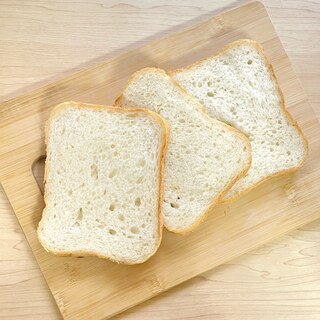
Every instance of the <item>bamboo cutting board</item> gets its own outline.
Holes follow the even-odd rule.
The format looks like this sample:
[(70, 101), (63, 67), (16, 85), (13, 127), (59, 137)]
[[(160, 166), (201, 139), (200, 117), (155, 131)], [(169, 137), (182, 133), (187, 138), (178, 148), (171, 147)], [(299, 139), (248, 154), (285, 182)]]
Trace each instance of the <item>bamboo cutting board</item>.
[[(50, 288), (65, 319), (105, 319), (192, 277), (256, 247), (281, 234), (320, 217), (320, 187), (318, 183), (320, 176), (320, 126), (317, 121), (262, 4), (255, 2), (220, 15), (192, 28), (120, 56), (110, 61), (77, 74), (1, 105), (0, 111), (1, 127), (0, 142), (1, 158), (0, 179)], [(239, 38), (251, 38), (262, 42), (274, 67), (290, 111), (301, 125), (310, 142), (310, 154), (305, 166), (294, 174), (270, 180), (233, 204), (222, 205), (213, 212), (208, 220), (192, 234), (184, 237), (165, 232), (163, 242), (158, 252), (150, 261), (140, 266), (125, 266), (94, 258), (59, 258), (45, 252), (37, 240), (35, 231), (44, 205), (42, 195), (32, 173), (32, 165), (45, 154), (43, 127), (52, 107), (60, 102), (73, 99), (85, 102), (107, 104), (112, 102), (126, 82), (131, 73), (145, 66), (157, 66), (167, 69), (181, 67), (217, 52), (223, 45)]]

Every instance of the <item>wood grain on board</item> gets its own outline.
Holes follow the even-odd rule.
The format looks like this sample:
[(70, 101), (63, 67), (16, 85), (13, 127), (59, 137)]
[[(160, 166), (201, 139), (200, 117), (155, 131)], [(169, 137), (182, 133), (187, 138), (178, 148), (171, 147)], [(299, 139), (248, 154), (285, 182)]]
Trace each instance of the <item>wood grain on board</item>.
[[(45, 95), (42, 91), (42, 95), (38, 95), (37, 98), (39, 100), (36, 100), (38, 104), (38, 105), (33, 106), (35, 109), (41, 109), (39, 113), (39, 110), (37, 110), (37, 116), (36, 118), (32, 117), (31, 113), (27, 113), (30, 112), (24, 108), (23, 112), (19, 112), (20, 104), (24, 105), (28, 105), (29, 102), (29, 105), (32, 98), (31, 96), (27, 96), (26, 98), (22, 99), (18, 99), (18, 106), (17, 110), (18, 116), (17, 114), (18, 119), (14, 118), (14, 120), (18, 120), (13, 123), (12, 120), (12, 115), (10, 110), (8, 109), (2, 109), (7, 112), (6, 113), (2, 113), (1, 115), (8, 125), (8, 126), (13, 137), (12, 136), (13, 142), (16, 137), (17, 128), (20, 126), (26, 128), (26, 129), (25, 133), (29, 133), (25, 135), (27, 140), (30, 139), (31, 143), (39, 137), (40, 141), (42, 139), (41, 136), (41, 127), (39, 131), (33, 129), (32, 125), (37, 126), (38, 123), (42, 123), (46, 117), (47, 115), (47, 110), (42, 110), (42, 108), (38, 106), (42, 104), (44, 100), (46, 103), (47, 101), (51, 102), (51, 99), (55, 100), (54, 99), (57, 95), (61, 95), (61, 90), (65, 90), (72, 95), (73, 93), (74, 88), (70, 89), (70, 86), (69, 88), (65, 88), (63, 84), (59, 89), (55, 88), (54, 90), (50, 90), (50, 88), (46, 88)], [(196, 292), (200, 292), (201, 295), (201, 288), (205, 288), (208, 286), (201, 286), (201, 284), (199, 288), (199, 284), (195, 283), (196, 280), (192, 280), (189, 284), (193, 289), (191, 291), (190, 286), (188, 289), (188, 283), (184, 286), (186, 291), (189, 292), (189, 299), (185, 299), (185, 304), (186, 306), (191, 305), (189, 313), (190, 312), (194, 312), (195, 316), (200, 314), (205, 310), (206, 314), (203, 316), (207, 316), (209, 320), (211, 315), (217, 313), (219, 314), (219, 312), (223, 313), (225, 303), (217, 298), (215, 299), (218, 299), (214, 301), (217, 301), (217, 305), (215, 305), (215, 308), (212, 308), (210, 314), (210, 310), (206, 307), (208, 303), (208, 302), (203, 304), (202, 299), (201, 301), (196, 298), (197, 297)], [(278, 76), (283, 83), (283, 88), (285, 92), (286, 98), (289, 98), (289, 104), (292, 109), (292, 113), (294, 107), (297, 111), (297, 117), (300, 118), (305, 115), (303, 115), (304, 110), (306, 109), (300, 110), (301, 107), (299, 103), (303, 104), (304, 99), (303, 101), (302, 95), (303, 94), (299, 95), (299, 91), (295, 91), (295, 95), (293, 95), (291, 101), (290, 98), (290, 90), (292, 90), (292, 82), (291, 84), (290, 79), (291, 78), (286, 78), (285, 76), (288, 72), (287, 68), (291, 69), (290, 68), (290, 65), (285, 65), (281, 59), (280, 58), (281, 62), (277, 63), (276, 61), (277, 59), (277, 55), (275, 54), (272, 58), (277, 70), (278, 67), (279, 72)], [(19, 138), (17, 142), (17, 139), (13, 145), (12, 151), (10, 148), (6, 149), (6, 153), (7, 151), (9, 155), (14, 154), (15, 150), (16, 150), (17, 144), (21, 143), (21, 151), (21, 155), (23, 155), (23, 159), (17, 163), (13, 164), (8, 157), (8, 166), (13, 168), (15, 166), (14, 170), (18, 170), (13, 172), (13, 170), (11, 171), (11, 175), (13, 175), (20, 170), (23, 171), (24, 166), (22, 162), (25, 161), (25, 158), (32, 159), (35, 154), (40, 155), (43, 151), (43, 146), (41, 146), (37, 149), (32, 148), (32, 146), (28, 145), (22, 145), (22, 144), (26, 142), (20, 141)], [(179, 313), (177, 313), (175, 303), (172, 299), (172, 295), (176, 295), (178, 298), (180, 293), (179, 289), (174, 289), (174, 291), (171, 291), (163, 295), (162, 294), (162, 298), (158, 299), (156, 303), (156, 307), (157, 307), (157, 303), (162, 301), (168, 297), (167, 302), (171, 301), (173, 302), (167, 304), (167, 308), (163, 306), (161, 309), (161, 302), (160, 305), (160, 309), (158, 309), (158, 312), (154, 314), (155, 320), (157, 316), (160, 320), (160, 318), (163, 317), (163, 319), (167, 319), (169, 317), (165, 317), (166, 312), (164, 314), (160, 312), (163, 307), (167, 313), (167, 316), (169, 313), (172, 317), (173, 320), (175, 316), (177, 318), (179, 317)], [(300, 305), (298, 304), (300, 303), (293, 304), (291, 309), (290, 310), (290, 306), (288, 307), (287, 308), (280, 303), (279, 308), (275, 307), (272, 312), (279, 312), (279, 314), (283, 314), (280, 312), (288, 312), (289, 315), (291, 310), (293, 314), (294, 313), (296, 317), (300, 317), (299, 316), (303, 317), (307, 314), (312, 314), (316, 317), (316, 312), (312, 312), (316, 310), (316, 308), (317, 304), (315, 303), (313, 308), (312, 304), (308, 306)], [(296, 203), (295, 205), (299, 205), (301, 201), (303, 201), (302, 202), (307, 200), (307, 198), (303, 198), (302, 194), (300, 199), (300, 192), (299, 187), (299, 185), (297, 190), (296, 186), (292, 184), (291, 178), (285, 177), (287, 178), (280, 179), (277, 183), (279, 186), (279, 190), (280, 190), (280, 186), (284, 184), (282, 183), (285, 182), (285, 186), (284, 191), (286, 199), (290, 198), (295, 200), (292, 202), (296, 201), (297, 194), (299, 195), (298, 200), (299, 198), (298, 204)], [(30, 199), (21, 199), (24, 197), (20, 197), (18, 200), (23, 203), (22, 204), (20, 203), (18, 204), (22, 207), (19, 212), (19, 208), (15, 211), (22, 214), (21, 215), (20, 217), (22, 222), (20, 223), (27, 223), (31, 225), (30, 229), (26, 228), (28, 229), (30, 233), (27, 232), (27, 237), (28, 235), (32, 242), (32, 234), (34, 231), (34, 222), (37, 222), (37, 217), (31, 217), (27, 214), (25, 214), (26, 208), (25, 206), (29, 206), (27, 205), (30, 204)], [(21, 194), (24, 190), (22, 187), (24, 180), (28, 182), (28, 186), (30, 184), (31, 186), (36, 187), (33, 177), (31, 175), (27, 174), (27, 175), (21, 177), (19, 188), (12, 186), (11, 185), (8, 181), (6, 183), (10, 194), (15, 196), (16, 195)], [(103, 89), (103, 87), (93, 91), (95, 92), (87, 93), (89, 92), (84, 92), (80, 94), (76, 92), (75, 94), (80, 97), (83, 97), (83, 99), (89, 99), (88, 101), (89, 102), (100, 102), (99, 98), (100, 99), (105, 99), (105, 95), (109, 95), (106, 93), (98, 93), (100, 92), (98, 91)], [(72, 268), (72, 263), (71, 266), (67, 262), (67, 266), (63, 266), (65, 267), (65, 269), (61, 268), (57, 269), (59, 270), (63, 269), (66, 274), (67, 272), (68, 276), (69, 286), (77, 286), (77, 268)], [(161, 283), (159, 286), (159, 280), (158, 276), (155, 277), (151, 276), (153, 277), (147, 279), (147, 284), (143, 283), (149, 290), (153, 294), (155, 294), (162, 290)], [(277, 52), (276, 48), (276, 42), (273, 42), (272, 38), (271, 37), (268, 41), (268, 33), (264, 34), (265, 38), (261, 39), (257, 39), (265, 43), (266, 46), (269, 46), (270, 56), (275, 52)], [(284, 248), (280, 246), (280, 248), (279, 248), (276, 243), (273, 247), (271, 244), (271, 249), (266, 246), (267, 249), (262, 251), (261, 255), (263, 256), (264, 254), (268, 255), (268, 252), (278, 252), (280, 257), (280, 251), (282, 254), (283, 257), (283, 253), (286, 252), (285, 247), (286, 249), (286, 245), (285, 244)], [(77, 88), (78, 90), (79, 88), (83, 90), (85, 88), (89, 85), (97, 87), (95, 81), (99, 82), (104, 83), (105, 79), (94, 79), (93, 78), (93, 84), (90, 80), (88, 84), (85, 79)], [(314, 257), (313, 262), (313, 263), (317, 263), (317, 255), (315, 254), (317, 251), (317, 247), (313, 247), (305, 253), (307, 257), (311, 258)], [(51, 315), (50, 311), (51, 313), (52, 308), (49, 308), (49, 312), (44, 306), (43, 308), (43, 304), (39, 303), (40, 307), (39, 309), (35, 310), (34, 311), (34, 315), (41, 314), (48, 312), (49, 315)], [(232, 40), (227, 37), (224, 41), (223, 39), (223, 35), (221, 35), (220, 44), (219, 41), (218, 41), (212, 45), (212, 48), (210, 45), (210, 50), (214, 50), (217, 49), (226, 41)], [(225, 220), (225, 216), (224, 218), (225, 213), (222, 214), (222, 211), (220, 210), (221, 214), (217, 213), (215, 217), (215, 218), (210, 219), (211, 222), (215, 224), (220, 221)], [(302, 276), (301, 282), (304, 283), (304, 281), (311, 283), (312, 283), (318, 280), (317, 279), (316, 275), (312, 274), (310, 274), (305, 280)], [(233, 303), (235, 304), (234, 307), (235, 309), (238, 305), (239, 310), (241, 310), (241, 306), (242, 306), (240, 297), (243, 297), (243, 292), (241, 295), (241, 285), (242, 281), (240, 281), (240, 286), (239, 284), (240, 289), (239, 300), (235, 299)], [(154, 61), (162, 66), (167, 66), (164, 64), (168, 63), (170, 66), (170, 62), (160, 61), (158, 63), (158, 56), (159, 52), (154, 52), (153, 53), (151, 49), (151, 53), (155, 55), (156, 57)], [(191, 304), (191, 301), (198, 301), (200, 306), (202, 306), (200, 310), (199, 308), (197, 313), (193, 311), (194, 307)], [(291, 269), (287, 265), (291, 266), (295, 266), (300, 265), (300, 268), (306, 264), (305, 262), (293, 262), (292, 264), (288, 263), (286, 266), (289, 271)], [(255, 310), (261, 310), (261, 305), (259, 308), (259, 302), (255, 303), (250, 304), (252, 309), (251, 313), (255, 313)], [(316, 230), (315, 232), (314, 229), (316, 228), (311, 228), (311, 232), (310, 230), (306, 233), (310, 235), (310, 239), (312, 239), (317, 240), (314, 238), (317, 234)], [(60, 296), (56, 294), (56, 297), (58, 297), (58, 303), (60, 303), (60, 307), (65, 307), (64, 299), (63, 296)], [(30, 196), (32, 199), (33, 203), (37, 202), (41, 197), (42, 196), (37, 193), (36, 195), (32, 194)], [(226, 215), (227, 217), (229, 214), (229, 221), (231, 222), (235, 222), (233, 221), (235, 217), (232, 211), (236, 209), (235, 208), (231, 208), (231, 212)], [(232, 23), (236, 23), (230, 20), (232, 20), (231, 18), (229, 21), (225, 21), (223, 26), (224, 28), (232, 26)], [(268, 279), (268, 273), (263, 272), (263, 270), (262, 270), (260, 275), (262, 276), (260, 277), (270, 281), (270, 275)], [(181, 64), (184, 61), (187, 63), (189, 63), (188, 59), (191, 59), (191, 57), (184, 57), (180, 59)], [(313, 122), (309, 119), (304, 118), (299, 121), (305, 122), (304, 121), (310, 125)], [(266, 186), (262, 189), (257, 190), (258, 195), (263, 194), (263, 193), (268, 186)], [(252, 269), (257, 271), (252, 271), (253, 273), (257, 272), (259, 275), (259, 267), (252, 267)], [(227, 291), (227, 290), (220, 288), (220, 298), (222, 294), (222, 296), (226, 296), (222, 293)], [(259, 10), (255, 10), (255, 14), (257, 21), (259, 18)], [(201, 56), (202, 53), (207, 54), (205, 50), (204, 51), (200, 53), (198, 52), (194, 52), (194, 56), (192, 58), (198, 54)], [(296, 280), (291, 283), (292, 286), (296, 285), (301, 280)], [(211, 297), (215, 298), (217, 294), (213, 293), (212, 294), (208, 299), (208, 301), (212, 301), (210, 297)], [(267, 289), (263, 283), (261, 283), (260, 286), (260, 290), (265, 289)], [(258, 220), (260, 216), (255, 211), (254, 218)], [(147, 308), (146, 312), (149, 314), (148, 308), (152, 308), (152, 302), (150, 306), (148, 303), (146, 308)], [(246, 22), (248, 25), (255, 26), (254, 22), (250, 22), (250, 20)], [(306, 172), (302, 172), (302, 174), (306, 175), (310, 175), (312, 171), (308, 171)], [(247, 274), (244, 271), (241, 276), (241, 272), (240, 271), (241, 278), (245, 278)], [(27, 296), (30, 289), (30, 284), (28, 288), (27, 286), (25, 291)], [(132, 72), (129, 70), (122, 70), (125, 72), (121, 75), (126, 77), (126, 72)], [(200, 265), (196, 267), (198, 268), (202, 267), (201, 263), (197, 259), (196, 261), (195, 259), (196, 263), (200, 264)], [(38, 248), (40, 252), (36, 251), (36, 255), (40, 255), (41, 257), (41, 248)], [(217, 283), (222, 282), (224, 281), (218, 280), (215, 281), (213, 276), (213, 283)], [(136, 316), (133, 314), (129, 315), (127, 312), (127, 316), (132, 318), (132, 319)], [(237, 22), (239, 23), (243, 23), (244, 18), (243, 20), (239, 18)], [(210, 274), (208, 277), (208, 275), (203, 277), (203, 279), (210, 279)], [(259, 291), (259, 286), (258, 284), (256, 288), (250, 288), (252, 289), (256, 289), (258, 293)], [(312, 299), (313, 303), (317, 301), (317, 296), (315, 296), (313, 300)], [(225, 284), (229, 282), (227, 280), (222, 287), (226, 286), (228, 289), (228, 285)], [(267, 316), (269, 312), (263, 312), (263, 316)], [(301, 276), (300, 273), (297, 273), (297, 277), (296, 278), (300, 279), (299, 277)], [(139, 315), (139, 309), (140, 307), (135, 308), (137, 309), (138, 313), (137, 314), (137, 318)], [(117, 84), (112, 84), (110, 85), (115, 86), (114, 90), (116, 90), (116, 88)], [(301, 89), (300, 88), (297, 83), (296, 85), (298, 87), (293, 87), (293, 88), (298, 89), (296, 88)], [(42, 296), (40, 291), (39, 295), (41, 295), (41, 299), (40, 297), (39, 300), (40, 302), (42, 298)], [(285, 84), (284, 82), (288, 83), (288, 85), (285, 89)], [(310, 264), (310, 258), (309, 261), (306, 257), (307, 261), (307, 266), (309, 262)], [(309, 66), (305, 66), (306, 70), (308, 70), (308, 67), (310, 68), (310, 66)], [(90, 100), (91, 99), (96, 99), (99, 101), (94, 101)], [(222, 255), (223, 257), (224, 252), (220, 252), (220, 255)], [(293, 179), (301, 179), (297, 177), (293, 177)], [(310, 286), (306, 287), (310, 292)], [(279, 301), (277, 298), (274, 298), (274, 301)], [(45, 290), (43, 294), (47, 294), (48, 296), (48, 294)], [(171, 247), (170, 242), (166, 243)], [(211, 30), (211, 26), (210, 24), (209, 31), (210, 32)], [(257, 30), (252, 30), (252, 32), (257, 32)], [(126, 67), (126, 65), (121, 65), (121, 67)], [(52, 106), (48, 105), (47, 107), (48, 109)], [(288, 184), (286, 179), (290, 179)], [(269, 205), (271, 206), (269, 207), (273, 209), (273, 205)], [(219, 255), (219, 251), (214, 253)], [(280, 297), (280, 301), (281, 301), (281, 293), (279, 293)], [(20, 247), (24, 248), (23, 243)], [(218, 304), (218, 306), (220, 305), (219, 301), (221, 302), (221, 306), (217, 307)], [(286, 222), (284, 215), (283, 217), (284, 221)], [(9, 176), (10, 179), (5, 179), (9, 180), (13, 177)], [(218, 24), (222, 22), (218, 20)], [(217, 35), (213, 33), (213, 37)], [(276, 192), (278, 189), (276, 188), (277, 189), (272, 192)], [(299, 256), (296, 260), (300, 260)], [(218, 268), (218, 273), (216, 274), (219, 274), (219, 269), (221, 268)], [(10, 316), (10, 312), (6, 315)], [(207, 50), (209, 48), (205, 47), (206, 51)], [(159, 48), (162, 49), (158, 51), (164, 50), (163, 48)], [(282, 81), (281, 79), (281, 75), (283, 76)], [(229, 302), (232, 305), (231, 299)], [(167, 237), (170, 239), (171, 235)], [(289, 253), (288, 258), (291, 257)], [(312, 310), (306, 312), (305, 310)], [(31, 127), (30, 128), (27, 126), (31, 125)], [(301, 222), (302, 223), (304, 221), (299, 221), (299, 223)], [(200, 284), (203, 282), (204, 281), (200, 281)], [(72, 91), (70, 93), (68, 89)], [(174, 258), (176, 258), (176, 255), (174, 255)], [(214, 257), (215, 260), (218, 257)], [(258, 299), (255, 301), (259, 301), (259, 297)], [(8, 106), (6, 103), (5, 107)], [(258, 244), (259, 243), (255, 243), (254, 245)], [(227, 22), (231, 23), (229, 25)], [(219, 26), (217, 28), (219, 31)], [(32, 183), (31, 181), (30, 177), (31, 179), (32, 177)], [(170, 48), (168, 51), (169, 51), (170, 54)], [(57, 98), (60, 99), (60, 96)], [(300, 101), (300, 102), (297, 103), (297, 101)], [(256, 255), (259, 256), (259, 253)], [(78, 266), (78, 263), (75, 264)], [(133, 288), (136, 289), (136, 286)], [(304, 301), (302, 298), (301, 296), (302, 301)], [(259, 309), (254, 309), (254, 308), (258, 308)], [(239, 28), (237, 28), (238, 32)], [(230, 37), (232, 38), (234, 35)], [(14, 110), (14, 114), (16, 114)], [(270, 216), (272, 217), (272, 213)], [(305, 242), (304, 240), (301, 242)], [(283, 250), (279, 249), (283, 248)], [(283, 259), (279, 259), (280, 261)], [(228, 302), (228, 298), (226, 301)], [(66, 304), (67, 306), (68, 308), (68, 304)], [(215, 25), (216, 24), (211, 24), (213, 25)], [(153, 55), (149, 55), (152, 56), (153, 58)], [(220, 231), (221, 233), (221, 230), (217, 230)], [(47, 259), (51, 260), (50, 258)], [(185, 59), (187, 59), (186, 60), (182, 60)], [(163, 65), (160, 64), (163, 63)], [(122, 79), (118, 80), (121, 81), (121, 80)], [(283, 196), (282, 193), (281, 196)], [(34, 210), (34, 208), (31, 209)], [(279, 229), (281, 229), (280, 226)], [(171, 239), (167, 240), (170, 241), (170, 240)], [(16, 247), (19, 248), (19, 246)], [(210, 259), (212, 259), (211, 256)], [(46, 258), (43, 259), (46, 260)], [(294, 257), (293, 260), (295, 260)], [(96, 264), (99, 265), (99, 263)], [(277, 264), (274, 265), (277, 266)], [(207, 283), (206, 280), (205, 283)], [(237, 281), (234, 282), (237, 283)], [(219, 288), (219, 286), (216, 287)], [(166, 289), (166, 287), (163, 288)], [(225, 294), (228, 295), (228, 294), (229, 293)], [(258, 312), (257, 314), (260, 312), (256, 311)], [(259, 25), (260, 27), (260, 22)], [(161, 58), (161, 53), (160, 56)], [(113, 71), (112, 69), (111, 72)], [(279, 73), (282, 72), (281, 74)], [(301, 115), (300, 112), (300, 111), (301, 111)], [(312, 131), (311, 129), (310, 132)], [(312, 170), (312, 165), (311, 168)], [(26, 194), (25, 192), (24, 195)], [(207, 232), (208, 234), (208, 229)], [(13, 281), (15, 280), (10, 280)], [(41, 308), (42, 305), (42, 310)], [(250, 312), (250, 307), (249, 310)], [(140, 311), (141, 313), (141, 308)], [(97, 315), (96, 313), (95, 316)]]

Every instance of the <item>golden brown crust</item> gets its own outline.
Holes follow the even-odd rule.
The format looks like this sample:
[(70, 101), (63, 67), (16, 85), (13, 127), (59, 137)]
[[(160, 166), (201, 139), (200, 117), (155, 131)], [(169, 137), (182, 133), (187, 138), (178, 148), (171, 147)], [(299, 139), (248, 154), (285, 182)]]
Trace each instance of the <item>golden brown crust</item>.
[(177, 69), (169, 72), (169, 75), (173, 75), (177, 73), (183, 72), (194, 68), (206, 61), (218, 58), (229, 50), (243, 45), (245, 44), (253, 46), (257, 49), (263, 58), (266, 65), (270, 73), (272, 79), (275, 83), (279, 98), (281, 107), (288, 119), (292, 126), (296, 128), (302, 139), (303, 140), (305, 152), (302, 160), (297, 166), (282, 170), (270, 175), (260, 179), (259, 181), (250, 187), (243, 191), (231, 197), (225, 198), (222, 199), (222, 202), (231, 202), (237, 199), (241, 196), (247, 193), (262, 183), (270, 178), (281, 175), (293, 172), (300, 168), (305, 162), (308, 154), (308, 142), (302, 130), (295, 119), (292, 116), (285, 105), (283, 93), (280, 87), (273, 68), (269, 62), (262, 46), (259, 42), (249, 39), (241, 39), (231, 43), (227, 45), (217, 54), (205, 59), (196, 62), (184, 68)]
[[(81, 251), (67, 252), (57, 251), (41, 241), (40, 233), (42, 228), (43, 218), (46, 212), (46, 207), (44, 208), (42, 218), (38, 226), (37, 232), (39, 241), (46, 251), (50, 252), (58, 256), (71, 256), (75, 257), (82, 256), (94, 256), (110, 260), (117, 263), (121, 263), (130, 265), (142, 263), (144, 262), (154, 255), (160, 245), (162, 239), (163, 221), (162, 209), (163, 189), (163, 174), (166, 149), (167, 149), (169, 129), (165, 120), (158, 114), (149, 110), (136, 108), (130, 110), (114, 106), (106, 106), (82, 103), (73, 101), (62, 103), (56, 106), (52, 111), (49, 118), (46, 123), (45, 130), (45, 141), (46, 147), (48, 147), (49, 131), (51, 120), (62, 110), (69, 108), (88, 108), (98, 110), (106, 110), (123, 113), (138, 113), (146, 115), (153, 118), (158, 123), (162, 129), (162, 135), (161, 139), (162, 143), (160, 159), (159, 182), (158, 212), (158, 242), (153, 252), (143, 260), (137, 261), (114, 260), (108, 256), (101, 255), (97, 253), (89, 251)], [(46, 181), (49, 161), (46, 160), (44, 180)], [(44, 200), (46, 206), (47, 201), (47, 192), (45, 187)]]
[(135, 80), (138, 75), (150, 72), (157, 72), (169, 77), (173, 83), (183, 94), (187, 96), (190, 101), (198, 110), (204, 114), (209, 121), (219, 125), (225, 127), (225, 129), (233, 132), (237, 136), (244, 142), (249, 153), (249, 156), (245, 166), (243, 167), (242, 171), (231, 180), (224, 190), (223, 190), (214, 198), (212, 202), (208, 207), (201, 215), (195, 223), (188, 228), (184, 228), (183, 230), (170, 228), (166, 224), (165, 226), (168, 231), (179, 234), (184, 235), (192, 231), (206, 219), (209, 213), (217, 204), (223, 196), (227, 193), (237, 180), (244, 176), (249, 169), (251, 165), (252, 158), (251, 153), (251, 145), (248, 138), (245, 135), (235, 128), (225, 123), (208, 116), (203, 105), (189, 93), (163, 70), (158, 68), (147, 67), (134, 73), (129, 80), (126, 86), (120, 95), (115, 101), (115, 105), (121, 106), (121, 101), (123, 97), (123, 94), (127, 87)]

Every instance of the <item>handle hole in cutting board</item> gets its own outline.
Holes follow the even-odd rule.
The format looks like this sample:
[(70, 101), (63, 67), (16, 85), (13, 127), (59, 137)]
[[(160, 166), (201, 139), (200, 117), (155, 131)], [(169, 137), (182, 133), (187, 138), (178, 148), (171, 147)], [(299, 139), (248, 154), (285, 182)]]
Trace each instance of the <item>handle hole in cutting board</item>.
[(46, 156), (42, 156), (39, 158), (33, 163), (32, 170), (33, 175), (37, 183), (42, 194), (44, 194), (44, 181), (43, 183), (44, 177), (44, 172), (45, 162)]

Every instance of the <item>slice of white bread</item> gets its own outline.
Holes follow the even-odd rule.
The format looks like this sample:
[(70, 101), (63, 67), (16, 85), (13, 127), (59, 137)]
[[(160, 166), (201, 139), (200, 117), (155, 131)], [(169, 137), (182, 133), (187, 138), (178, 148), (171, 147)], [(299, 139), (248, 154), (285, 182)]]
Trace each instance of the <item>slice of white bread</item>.
[(154, 68), (146, 68), (134, 74), (120, 97), (116, 100), (116, 104), (128, 108), (136, 106), (148, 109), (157, 112), (167, 120), (170, 130), (170, 134), (164, 172), (164, 202), (163, 209), (165, 226), (170, 231), (183, 234), (191, 230), (202, 221), (205, 216), (216, 204), (221, 196), (230, 188), (239, 177), (243, 176), (250, 166), (251, 159), (250, 144), (247, 138), (237, 130), (219, 121), (210, 118), (204, 111), (204, 107), (178, 85), (162, 70)]
[(164, 120), (158, 114), (143, 110), (126, 110), (122, 108), (100, 106), (67, 102), (56, 107), (52, 113), (46, 127), (47, 156), (45, 170), (45, 208), (38, 229), (38, 236), (41, 243), (46, 250), (58, 255), (73, 255), (77, 256), (92, 255), (127, 264), (142, 263), (155, 253), (161, 241), (163, 224), (161, 210), (163, 189), (162, 184), (162, 171), (167, 139), (167, 127)]
[(245, 177), (239, 180), (227, 194), (224, 200), (231, 200), (248, 191), (269, 177), (292, 171), (300, 167), (306, 158), (308, 146), (305, 138), (297, 123), (288, 112), (284, 104), (284, 100), (273, 71), (267, 60), (262, 47), (259, 43), (251, 40), (239, 40), (228, 45), (217, 55), (196, 63), (184, 69), (180, 69), (169, 73), (182, 87), (204, 104), (209, 115), (233, 126), (243, 132), (250, 140), (252, 148), (252, 164)]

